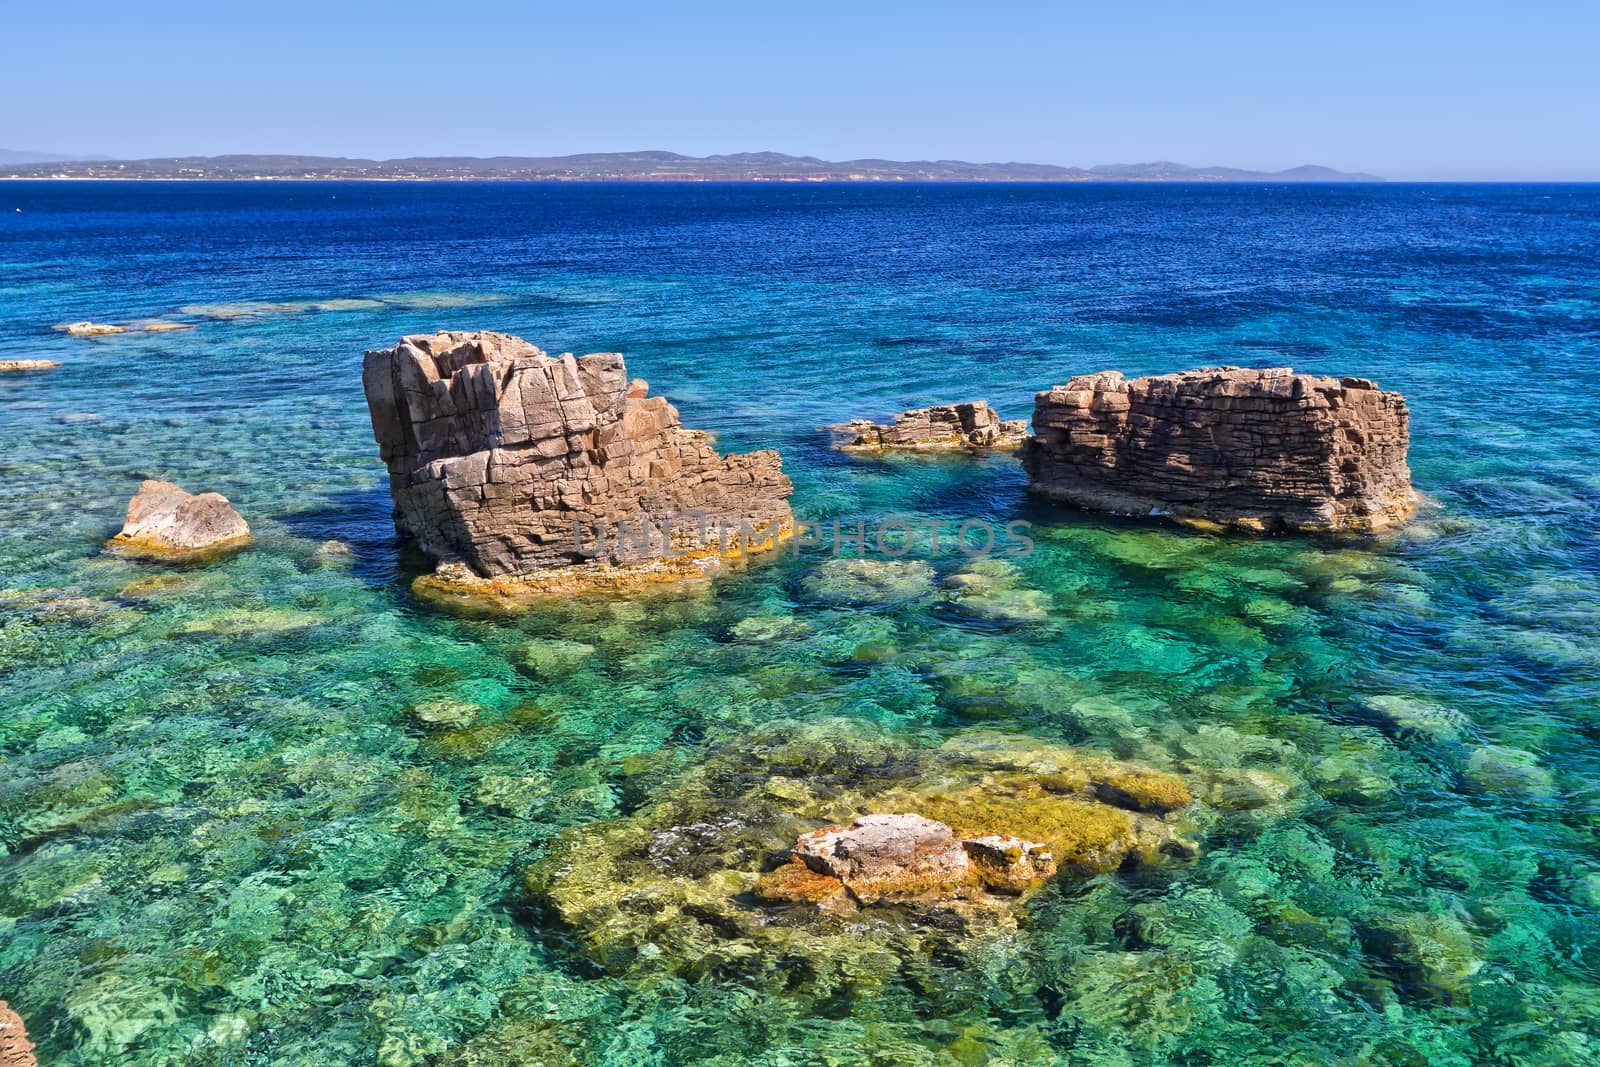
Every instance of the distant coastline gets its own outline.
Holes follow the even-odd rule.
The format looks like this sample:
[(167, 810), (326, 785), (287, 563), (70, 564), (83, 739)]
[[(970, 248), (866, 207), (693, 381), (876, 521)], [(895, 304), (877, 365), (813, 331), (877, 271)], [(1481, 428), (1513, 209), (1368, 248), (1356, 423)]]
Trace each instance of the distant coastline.
[(584, 181), (915, 182), (1380, 182), (1382, 177), (1309, 165), (1273, 172), (1224, 167), (1194, 167), (1172, 162), (1103, 165), (1086, 168), (1026, 163), (974, 163), (954, 160), (906, 161), (875, 159), (832, 161), (774, 153), (748, 153), (694, 157), (668, 152), (651, 151), (546, 157), (413, 157), (385, 160), (311, 156), (237, 155), (119, 160), (97, 160), (0, 163), (0, 179), (65, 180), (490, 181)]

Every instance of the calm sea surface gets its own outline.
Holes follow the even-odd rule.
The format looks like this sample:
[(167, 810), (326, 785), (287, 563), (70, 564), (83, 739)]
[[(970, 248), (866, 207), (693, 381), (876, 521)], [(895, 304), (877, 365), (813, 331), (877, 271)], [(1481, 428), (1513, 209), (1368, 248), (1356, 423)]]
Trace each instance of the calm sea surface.
[[(0, 376), (0, 994), (26, 1018), (46, 1064), (1343, 1064), (1600, 1064), (1600, 186), (723, 186), (8, 183), (0, 185), (0, 357), (60, 359), (59, 370)], [(730, 578), (709, 595), (562, 604), (510, 619), (457, 618), (424, 609), (407, 590), (422, 564), (398, 547), (358, 379), (361, 351), (439, 327), (519, 333), (552, 352), (614, 350), (726, 449), (780, 448), (806, 518), (1032, 521), (1037, 550), (1004, 573), (1005, 597), (974, 612), (941, 583), (965, 558), (922, 553), (934, 575), (879, 597), (829, 587), (818, 553), (801, 553)], [(1020, 929), (969, 953), (775, 968), (736, 938), (643, 944), (619, 910), (609, 931), (570, 929), (530, 900), (523, 873), (563, 842), (692, 798), (752, 752), (817, 754), (840, 782), (977, 731), (1113, 754), (1235, 788), (1202, 794), (1196, 859), (1052, 886), (1028, 904)], [(1226, 363), (1367, 376), (1409, 397), (1415, 482), (1431, 501), (1406, 533), (1368, 545), (1233, 539), (1085, 516), (1031, 502), (1010, 459), (863, 461), (828, 451), (819, 425), (934, 402), (986, 397), (1010, 418), (1029, 415), (1034, 391), (1096, 368), (1151, 373)], [(256, 548), (190, 571), (108, 558), (100, 549), (144, 476), (227, 493), (258, 532)], [(193, 322), (194, 330), (74, 340), (49, 326), (77, 320)]]

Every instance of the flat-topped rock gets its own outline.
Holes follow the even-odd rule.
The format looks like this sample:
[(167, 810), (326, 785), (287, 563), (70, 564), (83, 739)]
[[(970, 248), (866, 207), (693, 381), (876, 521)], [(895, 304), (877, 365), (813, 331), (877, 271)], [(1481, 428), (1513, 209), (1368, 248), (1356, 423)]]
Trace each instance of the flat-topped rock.
[(145, 480), (129, 503), (123, 528), (108, 544), (121, 554), (162, 559), (189, 559), (203, 557), (243, 546), (252, 538), (249, 526), (223, 495), (213, 492), (191, 494), (169, 481)]
[(45, 359), (18, 359), (14, 360), (0, 360), (0, 373), (42, 370), (58, 367), (62, 365), (57, 361)]
[(497, 333), (457, 331), (407, 337), (396, 347), (366, 353), (363, 380), (377, 444), (389, 472), (397, 528), (439, 564), (435, 574), (419, 580), (419, 591), (438, 596), (508, 602), (530, 594), (579, 592), (706, 577), (725, 561), (776, 547), (792, 534), (791, 487), (775, 451), (719, 455), (707, 434), (682, 427), (676, 409), (639, 379), (629, 380), (620, 353), (550, 356), (520, 338)]
[(1002, 420), (986, 401), (969, 402), (908, 410), (897, 415), (890, 425), (859, 419), (830, 427), (839, 448), (849, 451), (873, 452), (891, 450), (972, 450), (1015, 447), (1026, 437), (1027, 420)]
[(1220, 367), (1129, 380), (1113, 370), (1079, 377), (1037, 395), (1033, 435), (1025, 442), (1021, 457), (1034, 493), (1089, 509), (1130, 516), (1164, 515), (1184, 521), (1258, 531), (1368, 532), (1394, 525), (1408, 516), (1416, 502), (1407, 465), (1408, 415), (1404, 398), (1365, 379), (1322, 377), (1290, 370)]

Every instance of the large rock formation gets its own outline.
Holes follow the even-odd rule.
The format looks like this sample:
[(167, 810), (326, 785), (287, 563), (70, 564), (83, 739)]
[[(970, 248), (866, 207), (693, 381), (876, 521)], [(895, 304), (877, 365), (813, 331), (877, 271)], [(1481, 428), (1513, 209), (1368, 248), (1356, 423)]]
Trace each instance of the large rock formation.
[(835, 435), (841, 450), (870, 452), (893, 450), (975, 450), (1018, 446), (1026, 435), (1026, 420), (1002, 420), (986, 401), (978, 401), (908, 410), (896, 416), (892, 424), (878, 424), (862, 418), (827, 428)]
[(1321, 377), (1281, 368), (1260, 370), (1222, 367), (1128, 380), (1115, 370), (1082, 376), (1037, 395), (1033, 435), (1021, 453), (1032, 491), (1088, 509), (1133, 516), (1156, 515), (1259, 531), (1371, 531), (1394, 524), (1409, 515), (1415, 500), (1407, 465), (1408, 415), (1404, 399), (1363, 379)]
[(421, 592), (501, 600), (529, 594), (630, 587), (654, 582), (703, 577), (725, 559), (775, 547), (793, 532), (789, 485), (775, 451), (719, 455), (707, 434), (682, 428), (676, 410), (640, 380), (629, 382), (621, 355), (614, 353), (551, 357), (522, 339), (497, 333), (460, 331), (407, 337), (394, 348), (366, 353), (363, 379), (376, 439), (389, 472), (397, 526), (440, 564), (435, 574), (419, 581)]
[(252, 539), (249, 526), (223, 495), (213, 492), (191, 494), (169, 481), (145, 480), (129, 503), (123, 529), (109, 541), (111, 547), (122, 554), (164, 559), (185, 559), (203, 557), (242, 546)]

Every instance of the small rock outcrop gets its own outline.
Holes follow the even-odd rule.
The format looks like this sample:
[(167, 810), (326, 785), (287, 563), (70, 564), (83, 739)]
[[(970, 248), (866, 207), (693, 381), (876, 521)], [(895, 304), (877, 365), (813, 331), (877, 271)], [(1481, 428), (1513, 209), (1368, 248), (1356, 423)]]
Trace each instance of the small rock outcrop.
[(1056, 863), (1047, 845), (1003, 834), (984, 834), (961, 838), (946, 824), (910, 813), (862, 815), (846, 826), (831, 826), (799, 836), (793, 849), (791, 863), (765, 875), (754, 890), (762, 900), (808, 902), (833, 911), (878, 904), (939, 903), (958, 899), (976, 903), (993, 902), (992, 893), (1014, 898), (1055, 873)]
[(38, 1067), (34, 1047), (27, 1035), (23, 1020), (4, 1000), (0, 1000), (0, 1067)]
[(223, 495), (213, 492), (191, 494), (169, 481), (145, 480), (129, 503), (124, 527), (108, 544), (121, 554), (161, 559), (189, 559), (203, 557), (245, 545), (252, 538), (249, 526)]
[(126, 331), (125, 327), (118, 325), (82, 321), (78, 322), (57, 324), (51, 328), (66, 333), (70, 336), (81, 337), (96, 336), (122, 333)]
[(908, 410), (896, 416), (891, 424), (878, 424), (862, 418), (828, 428), (842, 450), (872, 452), (892, 450), (973, 450), (1017, 447), (1026, 436), (1027, 420), (1002, 420), (986, 401), (977, 401)]
[(439, 563), (435, 574), (419, 580), (420, 593), (501, 603), (531, 594), (631, 588), (657, 582), (706, 577), (725, 560), (776, 547), (792, 534), (795, 522), (787, 500), (791, 487), (775, 451), (719, 455), (707, 434), (682, 427), (676, 409), (662, 397), (649, 397), (647, 382), (629, 379), (620, 353), (550, 356), (520, 338), (497, 333), (459, 331), (407, 337), (394, 348), (366, 353), (363, 380), (375, 436), (389, 473), (397, 527)]
[(1256, 531), (1368, 532), (1394, 525), (1408, 516), (1416, 503), (1407, 465), (1408, 414), (1403, 397), (1364, 379), (1321, 377), (1280, 368), (1262, 370), (1222, 367), (1128, 380), (1115, 370), (1077, 377), (1037, 395), (1033, 435), (1024, 443), (1022, 458), (1033, 492), (1080, 507), (1129, 516), (1165, 515), (1186, 522)]
[(18, 359), (16, 360), (0, 360), (0, 373), (49, 369), (62, 365), (57, 361), (42, 359)]

